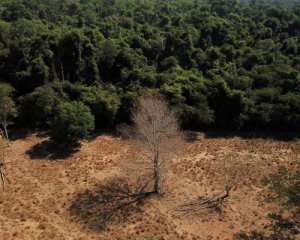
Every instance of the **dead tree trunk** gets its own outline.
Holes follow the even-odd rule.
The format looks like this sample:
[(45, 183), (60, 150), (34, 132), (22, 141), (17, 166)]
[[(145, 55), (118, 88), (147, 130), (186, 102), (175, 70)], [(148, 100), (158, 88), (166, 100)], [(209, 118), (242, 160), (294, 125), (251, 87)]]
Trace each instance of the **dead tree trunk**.
[[(0, 153), (1, 151), (0, 158), (0, 185), (1, 183), (4, 190), (4, 186), (6, 182), (10, 183), (10, 181), (6, 175), (3, 170), (4, 167), (5, 169), (5, 148), (7, 147), (7, 143), (6, 139), (1, 139), (0, 137)], [(1, 133), (3, 134), (2, 131), (1, 129)]]
[(10, 142), (8, 134), (7, 125), (5, 124), (3, 124), (4, 131), (6, 140), (9, 145)]
[(64, 82), (65, 78), (64, 77), (64, 69), (62, 61), (60, 61), (61, 72), (61, 76), (62, 80), (61, 78), (62, 82)]
[(154, 172), (154, 193), (157, 193), (158, 195), (159, 191), (159, 156), (158, 152), (157, 152), (154, 157), (154, 170), (153, 168)]
[(2, 127), (0, 127), (0, 133), (2, 138), (6, 141), (7, 145), (9, 145), (9, 137), (7, 127), (8, 126), (4, 123), (2, 123)]

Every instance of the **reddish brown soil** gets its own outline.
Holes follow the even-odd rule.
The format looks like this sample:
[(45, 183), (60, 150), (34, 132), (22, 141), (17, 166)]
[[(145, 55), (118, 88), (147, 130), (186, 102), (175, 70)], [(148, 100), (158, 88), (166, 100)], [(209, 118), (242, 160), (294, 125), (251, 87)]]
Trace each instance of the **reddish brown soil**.
[[(299, 168), (300, 140), (276, 140), (268, 138), (214, 137), (206, 137), (202, 134), (198, 134), (197, 138), (187, 144), (184, 156), (177, 159), (171, 164), (166, 180), (166, 194), (158, 198), (152, 197), (145, 201), (134, 209), (125, 213), (129, 217), (108, 223), (106, 230), (101, 229), (99, 221), (101, 212), (91, 196), (98, 196), (86, 194), (97, 192), (103, 183), (124, 175), (123, 165), (130, 159), (130, 150), (125, 141), (109, 135), (102, 135), (89, 142), (84, 142), (78, 151), (67, 156), (53, 153), (55, 148), (49, 147), (46, 138), (33, 135), (12, 142), (6, 150), (6, 158), (7, 164), (5, 171), (11, 181), (0, 194), (0, 240), (17, 239), (127, 239), (138, 236), (154, 236), (160, 239), (222, 239), (233, 239), (233, 234), (241, 230), (263, 230), (267, 223), (267, 214), (278, 209), (277, 205), (266, 202), (268, 191), (260, 182), (263, 177), (276, 170), (279, 165), (283, 165), (293, 168)], [(229, 200), (222, 206), (222, 213), (211, 213), (205, 212), (194, 215), (184, 215), (177, 211), (179, 205), (200, 195), (209, 196), (224, 189), (224, 184), (234, 171), (242, 173), (236, 189), (230, 193)]]

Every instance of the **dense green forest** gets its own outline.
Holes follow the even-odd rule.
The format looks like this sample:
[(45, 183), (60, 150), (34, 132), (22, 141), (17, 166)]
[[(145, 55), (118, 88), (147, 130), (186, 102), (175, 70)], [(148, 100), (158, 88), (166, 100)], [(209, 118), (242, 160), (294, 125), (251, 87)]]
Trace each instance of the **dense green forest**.
[(68, 125), (67, 119), (77, 119), (78, 126), (82, 126), (85, 118), (89, 121), (80, 137), (85, 137), (94, 127), (99, 129), (112, 127), (119, 123), (128, 121), (130, 111), (135, 105), (139, 95), (147, 93), (159, 93), (165, 96), (178, 113), (184, 127), (192, 129), (296, 130), (300, 129), (300, 5), (299, 1), (218, 0), (50, 0), (2, 0), (0, 4), (0, 75), (1, 89), (6, 89), (0, 95), (10, 99), (10, 106), (17, 108), (17, 114), (13, 113), (15, 125), (19, 127), (36, 127), (47, 128), (52, 125), (56, 125), (63, 129)]

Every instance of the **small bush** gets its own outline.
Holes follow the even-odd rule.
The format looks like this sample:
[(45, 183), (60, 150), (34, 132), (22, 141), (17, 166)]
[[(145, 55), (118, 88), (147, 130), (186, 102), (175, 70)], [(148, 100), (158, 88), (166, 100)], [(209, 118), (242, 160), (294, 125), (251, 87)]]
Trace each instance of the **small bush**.
[(59, 105), (58, 107), (52, 123), (52, 130), (51, 135), (53, 139), (58, 142), (66, 142), (73, 143), (78, 141), (82, 139), (86, 139), (90, 137), (91, 132), (95, 129), (95, 121), (94, 117), (91, 112), (90, 108), (85, 105), (81, 102), (73, 102), (69, 103), (67, 102)]

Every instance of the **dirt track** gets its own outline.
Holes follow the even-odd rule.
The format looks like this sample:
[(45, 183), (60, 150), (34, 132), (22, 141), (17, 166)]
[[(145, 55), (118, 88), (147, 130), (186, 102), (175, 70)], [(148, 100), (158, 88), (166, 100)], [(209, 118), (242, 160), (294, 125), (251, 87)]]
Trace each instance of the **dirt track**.
[[(260, 181), (264, 176), (273, 171), (280, 165), (284, 165), (294, 168), (299, 167), (300, 145), (300, 140), (278, 140), (259, 138), (221, 137), (198, 134), (193, 141), (187, 143), (185, 154), (171, 165), (167, 178), (166, 193), (162, 198), (150, 198), (127, 214), (128, 218), (108, 224), (106, 229), (102, 230), (100, 224), (101, 212), (96, 202), (101, 186), (115, 179), (123, 176), (123, 167), (130, 158), (130, 150), (125, 141), (109, 135), (102, 135), (89, 142), (84, 142), (78, 151), (70, 152), (55, 148), (48, 143), (47, 138), (33, 135), (12, 142), (10, 147), (6, 151), (6, 156), (7, 165), (5, 171), (12, 183), (6, 186), (4, 191), (0, 191), (0, 240), (17, 239), (126, 239), (137, 236), (154, 236), (160, 239), (233, 239), (233, 234), (243, 229), (250, 230), (259, 230), (265, 228), (267, 214), (275, 210), (276, 206), (265, 201), (267, 191)], [(196, 216), (190, 215), (182, 215), (176, 210), (180, 204), (199, 195), (210, 196), (224, 188), (224, 183), (234, 169), (238, 170), (243, 173), (238, 185), (222, 208), (222, 213), (202, 214)]]

